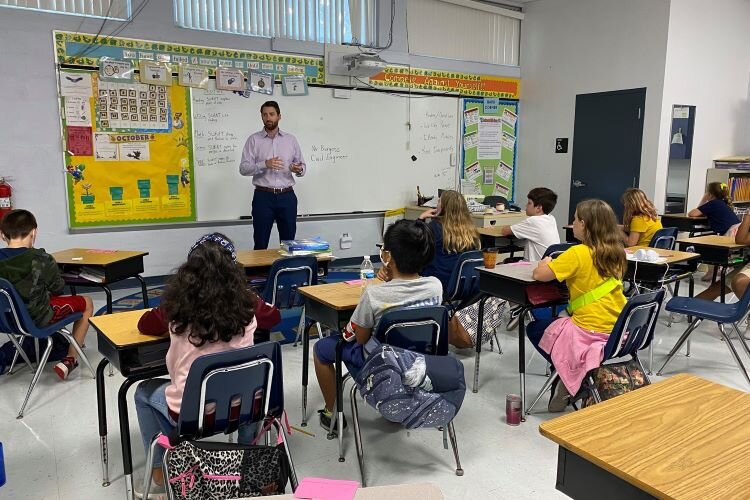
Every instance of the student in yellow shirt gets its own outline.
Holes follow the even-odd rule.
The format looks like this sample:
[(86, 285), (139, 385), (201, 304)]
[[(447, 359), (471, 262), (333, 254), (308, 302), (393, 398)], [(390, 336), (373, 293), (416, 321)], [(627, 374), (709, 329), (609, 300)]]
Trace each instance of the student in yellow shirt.
[(627, 300), (622, 291), (622, 279), (627, 265), (623, 244), (619, 237), (616, 218), (612, 209), (605, 201), (593, 199), (577, 204), (573, 227), (574, 236), (583, 244), (575, 245), (553, 260), (548, 257), (540, 261), (533, 273), (534, 279), (545, 282), (555, 280), (565, 282), (570, 293), (568, 311), (571, 316), (532, 322), (527, 329), (528, 338), (544, 357), (553, 364), (562, 382), (553, 387), (548, 411), (563, 411), (569, 402), (570, 396), (577, 393), (587, 372), (602, 363), (605, 344)]
[(622, 202), (624, 206), (623, 227), (624, 232), (623, 241), (626, 247), (635, 246), (648, 246), (655, 233), (662, 228), (662, 225), (654, 204), (650, 201), (642, 190), (635, 188), (628, 188), (622, 196)]

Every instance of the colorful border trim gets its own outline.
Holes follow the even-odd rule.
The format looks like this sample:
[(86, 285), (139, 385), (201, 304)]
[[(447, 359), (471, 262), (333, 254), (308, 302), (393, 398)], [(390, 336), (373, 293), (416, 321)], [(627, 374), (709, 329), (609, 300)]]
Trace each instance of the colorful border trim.
[(369, 78), (370, 84), (377, 87), (401, 89), (406, 88), (443, 92), (453, 92), (467, 96), (496, 97), (516, 100), (520, 98), (520, 79), (504, 77), (422, 69), (399, 66), (388, 66), (386, 70)]
[(92, 67), (97, 67), (99, 58), (104, 56), (120, 59), (160, 61), (173, 64), (173, 73), (177, 72), (177, 64), (186, 63), (207, 67), (210, 75), (214, 75), (215, 67), (228, 66), (244, 70), (258, 70), (275, 74), (276, 79), (280, 81), (281, 75), (304, 74), (309, 84), (324, 84), (324, 66), (322, 57), (301, 56), (214, 48), (183, 44), (179, 44), (114, 37), (97, 38), (93, 35), (61, 31), (54, 31), (56, 63), (62, 64)]

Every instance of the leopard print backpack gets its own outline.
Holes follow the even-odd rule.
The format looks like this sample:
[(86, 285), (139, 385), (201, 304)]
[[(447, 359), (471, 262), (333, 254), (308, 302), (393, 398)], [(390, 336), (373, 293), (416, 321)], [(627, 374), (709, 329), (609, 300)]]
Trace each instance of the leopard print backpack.
[(231, 443), (196, 441), (185, 440), (172, 447), (167, 438), (163, 435), (159, 443), (168, 448), (164, 462), (167, 481), (172, 490), (173, 498), (183, 500), (216, 500), (220, 499), (258, 497), (268, 495), (283, 494), (290, 475), (289, 465), (281, 435), (276, 446), (246, 445)]

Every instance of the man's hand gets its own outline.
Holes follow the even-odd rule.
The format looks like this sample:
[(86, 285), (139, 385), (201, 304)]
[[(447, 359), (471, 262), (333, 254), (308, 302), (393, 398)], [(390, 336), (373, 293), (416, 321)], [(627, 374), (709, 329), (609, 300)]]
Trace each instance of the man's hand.
[(273, 170), (282, 170), (284, 167), (283, 160), (282, 160), (278, 157), (273, 157), (275, 158), (267, 159), (265, 162), (266, 167)]
[(289, 166), (289, 170), (295, 174), (300, 174), (303, 172), (303, 168), (301, 164), (297, 163), (293, 163)]

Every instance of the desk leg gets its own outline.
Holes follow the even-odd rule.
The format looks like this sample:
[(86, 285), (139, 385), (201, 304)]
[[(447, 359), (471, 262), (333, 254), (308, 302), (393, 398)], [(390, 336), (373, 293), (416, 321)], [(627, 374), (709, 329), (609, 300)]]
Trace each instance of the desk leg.
[(524, 409), (526, 408), (525, 397), (525, 320), (525, 316), (528, 310), (524, 308), (520, 311), (519, 322), (519, 344), (518, 348), (520, 393), (521, 401), (521, 421), (526, 422), (526, 413)]
[(112, 314), (112, 295), (111, 291), (109, 287), (103, 284), (102, 288), (104, 291), (106, 295), (106, 300), (107, 314)]
[(102, 487), (110, 486), (108, 471), (108, 452), (107, 429), (104, 371), (109, 362), (106, 358), (103, 358), (97, 367), (96, 374), (97, 407), (98, 411), (98, 420), (100, 443), (100, 448), (102, 468)]
[(145, 308), (150, 308), (149, 304), (148, 293), (145, 281), (140, 275), (136, 275), (136, 280), (140, 281), (142, 290), (143, 306)]
[(726, 287), (726, 272), (727, 266), (722, 266), (720, 277), (721, 289), (720, 301), (722, 304), (725, 303)]
[(479, 374), (480, 358), (482, 343), (481, 341), (483, 324), (484, 306), (488, 296), (484, 295), (479, 302), (478, 316), (477, 331), (476, 350), (473, 387), (472, 392), (476, 393), (478, 392)]
[(120, 424), (121, 443), (122, 451), (123, 467), (126, 489), (126, 499), (133, 500), (132, 455), (130, 437), (129, 420), (127, 404), (127, 392), (130, 387), (143, 378), (135, 377), (133, 378), (127, 378), (120, 387), (118, 394), (118, 409)]
[(307, 328), (307, 322), (305, 318), (302, 322), (303, 333), (302, 331), (303, 347), (302, 381), (302, 419), (301, 426), (307, 426), (307, 409), (308, 391), (307, 393), (309, 374), (309, 351), (310, 343), (309, 328)]

